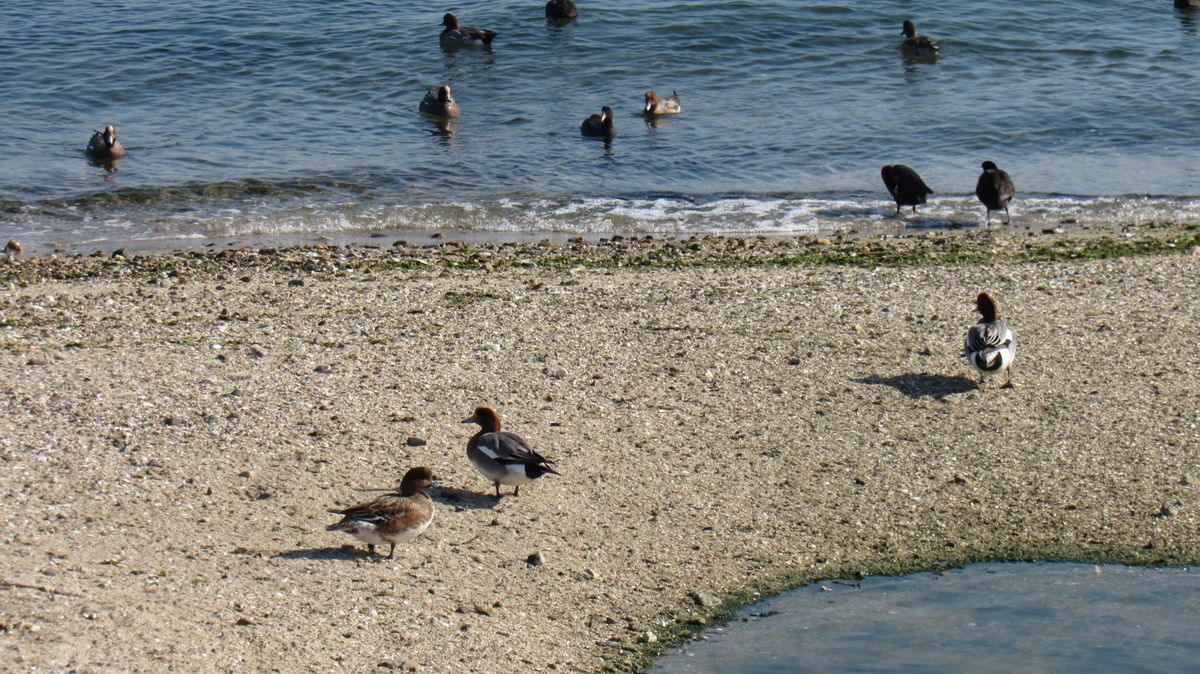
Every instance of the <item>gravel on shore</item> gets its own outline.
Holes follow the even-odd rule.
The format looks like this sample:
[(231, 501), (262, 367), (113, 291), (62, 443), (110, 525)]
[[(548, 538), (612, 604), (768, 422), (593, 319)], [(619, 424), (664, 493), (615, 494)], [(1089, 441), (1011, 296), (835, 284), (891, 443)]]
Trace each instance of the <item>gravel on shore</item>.
[[(1059, 233), (932, 233), (882, 239), (619, 240), (561, 245), (464, 245), (234, 250), (19, 260), (0, 267), (0, 365), (4, 370), (0, 440), (0, 659), (14, 671), (263, 671), (578, 672), (635, 670), (661, 648), (763, 594), (819, 579), (941, 568), (977, 561), (1050, 559), (1158, 564), (1200, 563), (1200, 393), (1194, 357), (1200, 268), (1195, 227), (1091, 237)], [(368, 558), (356, 539), (323, 529), (338, 518), (325, 511), (365, 498), (359, 488), (391, 486), (414, 465), (429, 465), (440, 478), (433, 525), (389, 560)], [(473, 427), (460, 422), (482, 403), (493, 407), (560, 470), (498, 501), (464, 456)], [(981, 290), (991, 293), (1019, 340), (1011, 390), (977, 382), (960, 353)]]

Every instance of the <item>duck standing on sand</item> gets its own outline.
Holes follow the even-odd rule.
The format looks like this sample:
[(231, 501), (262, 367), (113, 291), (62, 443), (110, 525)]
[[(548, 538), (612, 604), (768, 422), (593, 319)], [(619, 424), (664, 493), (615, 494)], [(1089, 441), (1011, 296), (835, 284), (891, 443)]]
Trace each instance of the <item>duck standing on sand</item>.
[(451, 87), (447, 84), (435, 89), (429, 89), (419, 106), (420, 112), (437, 117), (452, 118), (459, 116), (459, 108), (451, 94)]
[(103, 132), (95, 131), (88, 144), (86, 151), (89, 157), (95, 160), (112, 160), (122, 157), (125, 152), (117, 137), (115, 127), (111, 124), (106, 126)]
[(910, 20), (904, 20), (901, 33), (906, 36), (900, 47), (901, 51), (910, 56), (930, 57), (935, 56), (940, 52), (940, 45), (934, 40), (926, 36), (918, 35), (915, 24)]
[(458, 20), (452, 13), (445, 13), (442, 24), (446, 28), (441, 32), (439, 41), (442, 48), (452, 48), (478, 46), (489, 46), (498, 33), (494, 31), (475, 27), (460, 27)]
[(600, 115), (593, 114), (583, 121), (580, 128), (582, 135), (590, 137), (598, 137), (610, 139), (616, 135), (616, 131), (613, 122), (613, 114), (611, 108), (607, 106), (603, 106)]
[(1015, 194), (1015, 187), (1013, 181), (1005, 171), (1001, 170), (992, 161), (986, 161), (981, 164), (983, 171), (977, 182), (976, 191), (977, 198), (986, 206), (986, 222), (990, 225), (990, 211), (1003, 209), (1005, 212), (1005, 219), (1003, 224), (1008, 224), (1012, 221), (1009, 215), (1008, 206)]
[(905, 165), (886, 165), (881, 170), (881, 175), (884, 183), (896, 204), (896, 213), (898, 217), (902, 206), (911, 206), (915, 214), (917, 205), (927, 203), (927, 195), (934, 192), (928, 187), (916, 171)]
[(545, 14), (548, 19), (560, 21), (567, 21), (577, 18), (578, 14), (578, 9), (575, 3), (571, 0), (549, 0), (545, 6)]
[(516, 434), (501, 431), (501, 422), (497, 413), (489, 407), (479, 407), (463, 423), (477, 423), (481, 428), (469, 441), (467, 447), (468, 458), (477, 471), (494, 482), (497, 498), (500, 498), (500, 483), (514, 486), (514, 496), (518, 495), (520, 485), (527, 484), (547, 473), (560, 474), (551, 467), (552, 462), (533, 450), (525, 440)]
[(23, 251), (23, 247), (20, 243), (13, 239), (10, 239), (7, 243), (4, 249), (6, 260), (10, 262)]
[(1015, 357), (1016, 347), (1012, 331), (1000, 317), (998, 309), (993, 299), (986, 293), (980, 293), (976, 300), (976, 306), (981, 316), (980, 321), (969, 329), (964, 342), (964, 350), (966, 358), (981, 375), (981, 385), (986, 377), (1005, 371), (1008, 378), (1002, 388), (1013, 388), (1010, 367)]
[(645, 115), (661, 115), (678, 114), (681, 110), (680, 100), (677, 92), (673, 91), (670, 96), (660, 99), (654, 90), (650, 90), (645, 93), (644, 98), (645, 103), (643, 111)]
[(399, 542), (411, 540), (420, 534), (429, 526), (434, 514), (433, 502), (424, 491), (432, 486), (435, 477), (428, 467), (416, 467), (407, 471), (402, 480), (398, 494), (389, 494), (346, 509), (328, 511), (345, 516), (342, 520), (326, 528), (330, 531), (344, 531), (367, 543), (369, 554), (375, 554), (375, 545), (387, 543), (391, 546), (387, 558), (393, 558), (395, 546)]

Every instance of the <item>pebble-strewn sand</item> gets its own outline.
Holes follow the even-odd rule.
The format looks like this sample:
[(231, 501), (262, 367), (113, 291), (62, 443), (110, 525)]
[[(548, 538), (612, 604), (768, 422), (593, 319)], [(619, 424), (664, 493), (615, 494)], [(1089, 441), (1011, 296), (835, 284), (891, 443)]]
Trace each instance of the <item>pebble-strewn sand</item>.
[[(1004, 558), (1200, 563), (1200, 381), (1195, 373), (1200, 259), (1188, 255), (954, 267), (749, 266), (634, 269), (376, 267), (347, 274), (337, 252), (316, 253), (310, 273), (229, 259), (179, 275), (103, 272), (81, 281), (11, 274), (0, 300), (0, 495), (0, 669), (15, 671), (589, 671), (635, 668), (645, 652), (758, 592), (820, 578), (893, 572)], [(406, 467), (429, 464), (441, 478), (434, 523), (388, 562), (366, 558), (356, 540), (323, 528), (338, 518), (325, 511), (366, 497), (355, 488), (394, 485)], [(459, 423), (479, 404), (489, 404), (561, 470), (497, 502), (463, 455), (473, 427)], [(959, 351), (981, 289), (992, 292), (1019, 339), (1014, 390), (978, 389)]]

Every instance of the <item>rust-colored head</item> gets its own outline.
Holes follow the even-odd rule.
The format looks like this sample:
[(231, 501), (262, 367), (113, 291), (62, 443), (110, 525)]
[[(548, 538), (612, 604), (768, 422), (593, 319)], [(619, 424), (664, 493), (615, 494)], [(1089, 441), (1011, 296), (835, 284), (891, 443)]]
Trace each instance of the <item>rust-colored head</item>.
[(476, 408), (473, 415), (464, 420), (463, 423), (474, 423), (479, 425), (484, 433), (501, 431), (501, 421), (499, 416), (491, 407), (482, 406)]
[(999, 311), (993, 299), (985, 292), (978, 295), (976, 301), (976, 307), (982, 317), (981, 322), (992, 322), (999, 319)]

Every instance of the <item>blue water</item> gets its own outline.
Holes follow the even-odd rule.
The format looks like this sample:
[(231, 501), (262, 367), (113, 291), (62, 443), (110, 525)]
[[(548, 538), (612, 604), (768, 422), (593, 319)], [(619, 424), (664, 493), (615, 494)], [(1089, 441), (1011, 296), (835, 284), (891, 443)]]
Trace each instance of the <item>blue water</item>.
[[(753, 2), (641, 0), (581, 2), (581, 18), (561, 27), (546, 23), (540, 0), (472, 2), (447, 7), (371, 1), (171, 0), (62, 1), (11, 6), (0, 34), (0, 123), (0, 237), (68, 245), (104, 241), (440, 229), (492, 232), (797, 232), (874, 225), (924, 227), (979, 223), (983, 214), (972, 193), (980, 162), (990, 158), (1013, 175), (1019, 193), (1012, 210), (1017, 226), (1200, 221), (1195, 64), (1200, 61), (1199, 14), (1173, 10), (1168, 3), (1068, 0), (914, 4), (900, 0), (850, 4), (761, 0)], [(899, 162), (917, 168), (936, 192), (934, 203), (897, 225), (879, 176), (880, 165)], [(500, 31), (492, 50), (442, 51), (438, 45), (441, 15), (450, 8), (466, 23)], [(450, 82), (464, 114), (445, 129), (416, 113), (424, 91)], [(91, 164), (82, 153), (92, 130), (114, 123), (128, 153), (115, 167)], [(906, 62), (897, 49), (905, 17), (943, 45), (936, 62)], [(684, 113), (651, 126), (638, 115), (643, 91), (680, 92)], [(579, 123), (603, 104), (615, 108), (618, 136), (610, 145), (579, 137)]]
[(1090, 674), (1179, 673), (1198, 671), (1197, 655), (1200, 651), (1200, 574), (1189, 568), (1158, 569), (1080, 564), (978, 564), (940, 574), (926, 573), (894, 578), (868, 578), (861, 581), (828, 581), (795, 590), (742, 610), (729, 626), (708, 631), (704, 640), (682, 646), (651, 670), (652, 674), (758, 674), (856, 672), (931, 674), (1038, 672), (1086, 672)]

